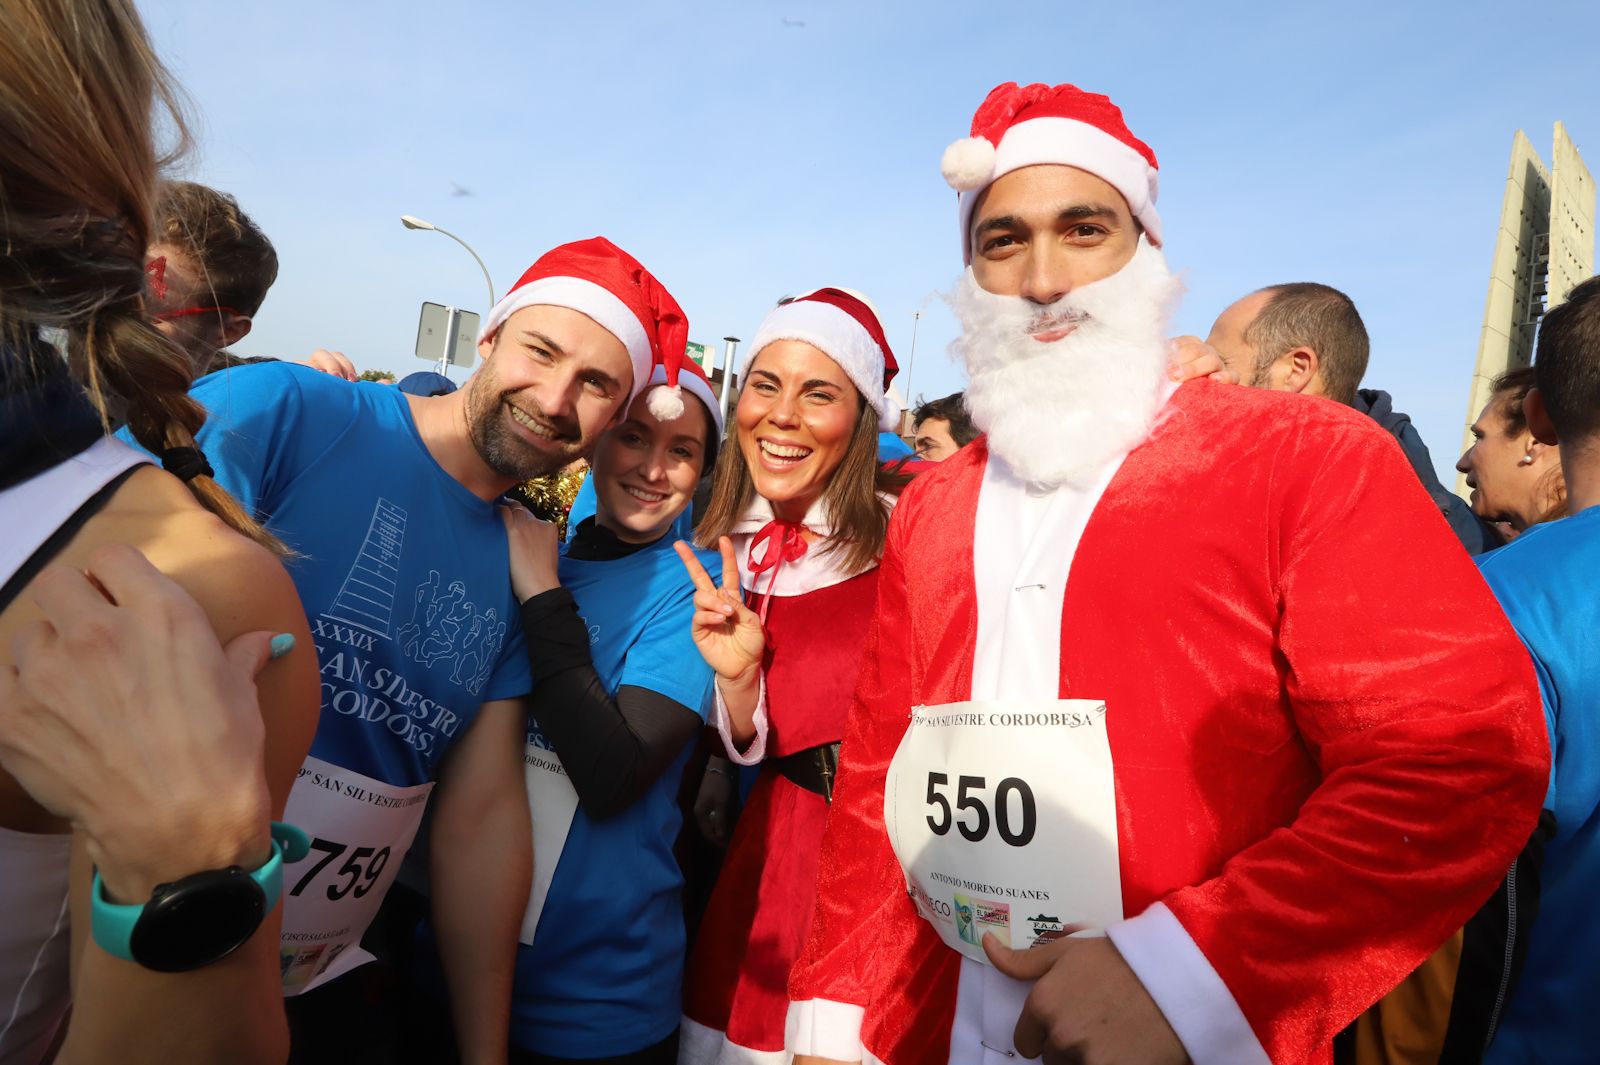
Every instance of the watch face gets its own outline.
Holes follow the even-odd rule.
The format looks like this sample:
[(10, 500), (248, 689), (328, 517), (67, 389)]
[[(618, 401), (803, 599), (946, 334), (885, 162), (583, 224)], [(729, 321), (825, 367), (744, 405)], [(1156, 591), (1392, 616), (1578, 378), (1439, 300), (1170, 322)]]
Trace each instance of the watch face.
[(129, 950), (136, 962), (153, 971), (180, 972), (206, 966), (228, 955), (249, 939), (266, 915), (265, 894), (249, 873), (236, 866), (221, 870), (206, 871), (157, 888), (129, 935)]

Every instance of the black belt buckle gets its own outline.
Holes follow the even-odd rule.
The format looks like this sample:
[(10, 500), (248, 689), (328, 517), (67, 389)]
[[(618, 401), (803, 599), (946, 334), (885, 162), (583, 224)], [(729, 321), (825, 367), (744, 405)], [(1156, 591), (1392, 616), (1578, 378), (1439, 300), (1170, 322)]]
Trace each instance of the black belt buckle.
[(774, 768), (796, 785), (821, 796), (831, 805), (834, 781), (837, 774), (840, 744), (834, 742), (806, 749), (774, 760)]
[(837, 741), (814, 748), (818, 771), (822, 787), (822, 794), (826, 802), (831, 806), (834, 782), (837, 773), (840, 745)]

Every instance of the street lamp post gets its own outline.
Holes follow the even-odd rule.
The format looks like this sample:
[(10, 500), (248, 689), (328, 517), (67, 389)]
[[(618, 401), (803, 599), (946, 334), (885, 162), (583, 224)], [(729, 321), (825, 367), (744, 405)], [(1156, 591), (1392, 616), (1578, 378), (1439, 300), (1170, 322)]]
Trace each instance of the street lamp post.
[(918, 327), (921, 314), (920, 310), (913, 312), (913, 333), (907, 362), (905, 386), (906, 392), (906, 401), (908, 405), (915, 403), (915, 398), (911, 391), (911, 383), (913, 371)]
[[(456, 234), (415, 216), (401, 215), (401, 222), (407, 229), (433, 231), (443, 234), (462, 246), (473, 257), (483, 274), (488, 292), (487, 308), (492, 309), (496, 301), (496, 291), (486, 266), (482, 259), (470, 245)], [(448, 313), (444, 352), (441, 358), (438, 372), (447, 376), (447, 368), (454, 354), (459, 335), (460, 311), (450, 306)]]
[(488, 308), (492, 308), (496, 301), (496, 290), (486, 266), (480, 256), (463, 239), (451, 232), (419, 218), (409, 215), (401, 215), (401, 222), (407, 229), (433, 231), (438, 232), (457, 242), (473, 256), (483, 274), (488, 290)]
[(725, 346), (722, 387), (719, 399), (722, 416), (725, 425), (730, 407), (731, 391), (733, 380), (734, 357), (740, 338), (729, 336), (724, 337)]

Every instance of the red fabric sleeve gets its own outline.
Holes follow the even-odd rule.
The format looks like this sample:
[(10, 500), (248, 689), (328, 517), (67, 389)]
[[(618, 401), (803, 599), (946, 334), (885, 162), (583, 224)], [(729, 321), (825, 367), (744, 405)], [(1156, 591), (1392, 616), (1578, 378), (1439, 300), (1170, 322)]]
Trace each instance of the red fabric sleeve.
[(902, 499), (892, 519), (879, 576), (877, 604), (842, 745), (839, 775), (822, 847), (823, 861), (809, 941), (789, 980), (791, 1001), (821, 999), (866, 1007), (862, 1036), (867, 1049), (894, 1047), (897, 1061), (944, 1061), (947, 1057), (959, 956), (945, 948), (932, 928), (917, 915), (884, 827), (884, 799), (887, 770), (903, 736), (909, 716), (908, 699), (919, 689), (906, 596), (902, 534), (915, 515), (915, 483)]
[(1207, 882), (1173, 892), (1163, 900), (1224, 980), (1274, 1062), (1298, 1062), (1324, 1053), (1335, 1032), (1414, 969), (1489, 897), (1536, 823), (1549, 772), (1549, 750), (1537, 686), (1526, 655), (1482, 579), (1394, 446), (1376, 427), (1345, 425), (1332, 434), (1313, 424), (1288, 441), (1276, 461), (1270, 493), (1276, 531), (1267, 537), (1280, 605), (1279, 646), (1291, 714), (1323, 777), (1292, 823), (1239, 853)]

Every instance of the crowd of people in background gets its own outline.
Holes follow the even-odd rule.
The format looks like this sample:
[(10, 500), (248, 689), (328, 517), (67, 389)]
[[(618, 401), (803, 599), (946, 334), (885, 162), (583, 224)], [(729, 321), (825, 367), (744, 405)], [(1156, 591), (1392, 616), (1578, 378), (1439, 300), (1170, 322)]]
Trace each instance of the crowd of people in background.
[(280, 269), (271, 241), (227, 192), (163, 177), (157, 128), (186, 129), (173, 86), (128, 0), (0, 0), (0, 602), (0, 1065), (57, 1063), (879, 1063), (1118, 1062), (1591, 1062), (1600, 931), (1588, 893), (1600, 880), (1600, 597), (1584, 576), (1600, 563), (1600, 277), (1581, 283), (1543, 318), (1533, 364), (1496, 378), (1459, 463), (1471, 501), (1442, 486), (1418, 430), (1366, 376), (1372, 340), (1352, 299), (1321, 282), (1269, 283), (1221, 309), (1207, 338), (1165, 336), (1177, 284), (1166, 266), (1155, 157), (1110, 100), (1069, 85), (998, 85), (940, 163), (957, 197), (962, 277), (951, 297), (967, 389), (900, 411), (891, 388), (898, 364), (872, 299), (837, 279), (771, 307), (743, 357), (731, 412), (685, 349), (689, 317), (657, 274), (603, 236), (546, 249), (485, 316), (470, 379), (364, 370), (330, 347), (286, 359), (237, 355)]

